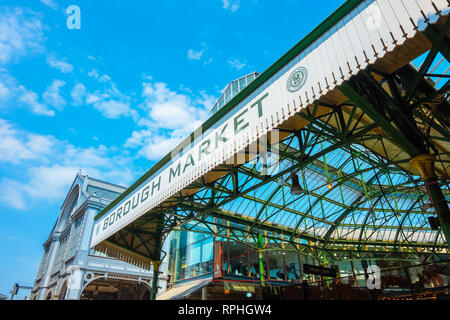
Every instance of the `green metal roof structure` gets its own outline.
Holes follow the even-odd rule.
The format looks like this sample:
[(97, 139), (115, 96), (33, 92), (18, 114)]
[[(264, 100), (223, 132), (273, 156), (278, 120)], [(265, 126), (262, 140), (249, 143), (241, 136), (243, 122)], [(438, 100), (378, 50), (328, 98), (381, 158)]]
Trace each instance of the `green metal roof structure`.
[[(170, 230), (189, 230), (217, 235), (257, 247), (258, 234), (264, 234), (269, 244), (266, 250), (298, 250), (317, 257), (326, 256), (330, 259), (382, 257), (386, 259), (409, 259), (420, 255), (447, 254), (450, 225), (449, 201), (450, 121), (448, 69), (450, 53), (449, 2), (445, 0), (349, 0), (294, 47), (236, 95), (172, 152), (162, 159), (97, 216), (92, 245), (96, 250), (144, 267), (156, 266), (161, 258), (161, 242)], [(229, 127), (234, 127), (236, 138), (230, 149), (219, 149), (235, 139), (222, 134)], [(381, 16), (375, 15), (373, 30), (364, 17), (371, 12), (380, 12)], [(431, 227), (429, 219), (438, 216), (440, 228)], [(189, 150), (198, 150), (198, 159), (191, 156)], [(416, 68), (411, 61), (422, 62)], [(361, 35), (363, 26), (368, 36)], [(209, 159), (203, 163), (202, 156)]]

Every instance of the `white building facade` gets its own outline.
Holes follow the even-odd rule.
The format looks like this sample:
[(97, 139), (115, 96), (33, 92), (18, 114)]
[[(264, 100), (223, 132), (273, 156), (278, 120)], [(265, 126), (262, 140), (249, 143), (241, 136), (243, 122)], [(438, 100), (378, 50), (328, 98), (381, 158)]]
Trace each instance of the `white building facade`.
[[(123, 192), (127, 188), (77, 174), (62, 206), (55, 225), (43, 247), (44, 251), (30, 298), (39, 300), (52, 299), (133, 299), (137, 300), (150, 298), (150, 294), (153, 270), (144, 269), (107, 256), (90, 248), (91, 238), (93, 232), (94, 218), (101, 210)], [(167, 262), (164, 258), (159, 270), (160, 274), (158, 280), (158, 294), (165, 292), (167, 285)]]

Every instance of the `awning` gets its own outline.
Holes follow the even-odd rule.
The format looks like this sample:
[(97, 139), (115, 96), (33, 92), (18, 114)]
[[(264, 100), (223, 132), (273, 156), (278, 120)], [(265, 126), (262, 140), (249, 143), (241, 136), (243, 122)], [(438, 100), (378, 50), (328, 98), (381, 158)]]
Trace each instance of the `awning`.
[(156, 300), (179, 300), (188, 298), (192, 294), (196, 292), (207, 285), (212, 281), (212, 276), (207, 278), (200, 279), (198, 280), (194, 280), (184, 283), (175, 286), (168, 290), (164, 293), (156, 297)]

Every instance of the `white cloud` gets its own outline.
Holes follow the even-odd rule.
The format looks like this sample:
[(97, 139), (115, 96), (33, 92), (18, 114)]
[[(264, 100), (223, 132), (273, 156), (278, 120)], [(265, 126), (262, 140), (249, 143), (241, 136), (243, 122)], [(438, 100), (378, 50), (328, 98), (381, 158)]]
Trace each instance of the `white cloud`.
[(98, 79), (99, 82), (109, 82), (111, 81), (111, 77), (105, 74), (100, 77)]
[(242, 62), (238, 59), (234, 58), (236, 59), (230, 59), (229, 58), (228, 63), (233, 69), (240, 70), (246, 66), (246, 64)]
[(205, 110), (211, 110), (214, 105), (217, 101), (217, 97), (210, 95), (206, 94), (206, 92), (202, 91), (200, 93), (201, 96), (196, 100), (198, 104), (199, 104), (204, 107)]
[(138, 113), (130, 107), (130, 97), (120, 92), (117, 88), (109, 75), (104, 74), (101, 76), (97, 69), (92, 69), (87, 75), (105, 84), (104, 85), (103, 90), (97, 90), (92, 93), (86, 93), (86, 103), (93, 106), (97, 110), (101, 112), (104, 117), (111, 119), (117, 119), (124, 116), (126, 117), (130, 116), (136, 119)]
[(158, 136), (153, 139), (149, 141), (147, 141), (139, 153), (149, 160), (155, 161), (159, 160), (170, 152), (180, 143), (182, 139), (178, 137), (170, 137)]
[(131, 137), (128, 139), (124, 145), (125, 148), (140, 148), (138, 154), (150, 160), (155, 161), (159, 160), (168, 153), (182, 141), (182, 137), (174, 135), (173, 136), (163, 135), (159, 135), (156, 133), (152, 133), (152, 131), (147, 129), (142, 130), (133, 132)]
[(126, 143), (124, 145), (125, 148), (133, 148), (138, 147), (143, 145), (146, 140), (152, 135), (150, 130), (143, 130), (139, 131), (133, 131), (132, 135), (131, 137), (127, 139)]
[(5, 84), (0, 82), (0, 100), (6, 100), (10, 98), (11, 96), (11, 91)]
[(92, 69), (89, 73), (88, 71), (88, 76), (95, 79), (99, 81), (99, 82), (110, 83), (112, 80), (110, 76), (106, 74), (100, 75), (99, 71), (95, 69)]
[(205, 50), (196, 51), (192, 49), (189, 49), (187, 53), (187, 56), (189, 60), (200, 60), (202, 55), (203, 55), (204, 51)]
[(24, 194), (22, 190), (22, 186), (19, 182), (12, 180), (8, 178), (4, 178), (0, 180), (0, 203), (4, 203), (11, 207), (22, 210), (26, 209), (26, 199), (24, 199)]
[(67, 188), (73, 180), (78, 171), (77, 167), (64, 166), (57, 164), (49, 166), (44, 166), (32, 167), (27, 171), (28, 181), (22, 188), (23, 191), (34, 199), (40, 199), (47, 200), (62, 199), (67, 192)]
[(8, 103), (12, 98), (16, 95), (18, 88), (17, 80), (9, 75), (5, 70), (0, 69), (0, 107), (7, 107), (11, 105), (12, 104)]
[(39, 102), (39, 98), (37, 94), (33, 91), (27, 89), (23, 86), (21, 84), (18, 88), (21, 93), (19, 98), (18, 101), (29, 107), (31, 111), (38, 115), (54, 116), (55, 114), (54, 110), (49, 109), (46, 105)]
[(169, 100), (167, 101), (163, 101), (153, 104), (149, 113), (152, 119), (161, 126), (167, 129), (171, 129), (180, 128), (186, 126), (190, 126), (190, 120), (192, 120), (192, 114), (190, 114), (185, 101), (179, 100)]
[(35, 134), (28, 134), (27, 137), (28, 141), (24, 144), (32, 154), (36, 156), (36, 155), (40, 155), (42, 156), (51, 154), (52, 150), (52, 148), (56, 145), (57, 141), (51, 136), (46, 136)]
[(142, 96), (145, 102), (140, 107), (147, 112), (148, 116), (139, 119), (138, 124), (144, 128), (133, 132), (131, 136), (124, 145), (125, 148), (140, 148), (138, 154), (150, 160), (158, 160), (167, 154), (189, 134), (200, 126), (209, 116), (209, 109), (216, 100), (202, 91), (197, 98), (187, 87), (181, 90), (188, 93), (189, 95), (170, 90), (165, 83), (157, 82), (154, 83), (146, 81), (143, 84)]
[(110, 76), (106, 74), (100, 75), (99, 71), (96, 69), (92, 69), (92, 70), (88, 72), (88, 76), (97, 80), (100, 82), (111, 82), (111, 80), (112, 80)]
[(65, 86), (65, 82), (61, 80), (53, 80), (53, 81), (50, 86), (48, 86), (46, 90), (43, 94), (43, 98), (46, 103), (56, 108), (60, 109), (66, 105), (66, 101), (65, 100), (61, 95), (60, 88), (64, 86)]
[(73, 71), (74, 69), (73, 65), (72, 65), (64, 60), (66, 59), (61, 60), (57, 59), (55, 55), (53, 54), (51, 54), (47, 56), (47, 62), (50, 67), (58, 70), (63, 73), (69, 73)]
[(84, 103), (84, 99), (86, 95), (86, 88), (83, 84), (79, 83), (77, 83), (73, 88), (71, 91), (72, 103), (73, 105), (78, 106), (83, 105)]
[(115, 119), (119, 118), (123, 116), (128, 116), (132, 114), (132, 111), (128, 102), (124, 102), (115, 100), (99, 100), (93, 103), (94, 108), (100, 111), (106, 118)]
[(4, 162), (14, 164), (16, 164), (26, 160), (38, 159), (50, 154), (52, 148), (55, 144), (55, 140), (50, 136), (27, 134), (22, 133), (13, 127), (13, 125), (5, 120), (0, 119), (0, 162)]
[(213, 59), (211, 58), (207, 58), (209, 59), (206, 59), (203, 63), (205, 66), (211, 63), (212, 63)]
[(20, 8), (8, 9), (10, 8), (0, 8), (0, 63), (8, 63), (16, 60), (20, 57), (32, 53), (43, 52), (43, 47), (42, 45), (44, 40), (43, 31), (43, 26), (40, 17), (28, 10), (26, 11)]
[(67, 167), (58, 165), (31, 167), (24, 170), (23, 174), (27, 179), (22, 182), (7, 178), (0, 179), (0, 188), (2, 191), (0, 194), (0, 202), (17, 209), (24, 210), (28, 208), (32, 200), (43, 201), (62, 201), (75, 177), (76, 173), (78, 172), (78, 168), (74, 167)]
[(118, 153), (117, 148), (111, 148), (101, 145), (97, 147), (79, 148), (65, 141), (61, 141), (51, 136), (45, 136), (20, 130), (6, 120), (0, 119), (0, 163), (7, 163), (10, 167), (8, 173), (17, 170), (21, 173), (14, 179), (5, 176), (0, 179), (0, 201), (9, 206), (19, 209), (26, 209), (34, 201), (62, 201), (79, 168), (82, 168), (85, 174), (118, 184), (127, 185), (132, 182), (135, 178), (131, 169), (131, 158), (123, 152)]
[(93, 78), (97, 79), (99, 78), (99, 74), (98, 70), (94, 69), (92, 69), (89, 73), (88, 71), (88, 76)]
[(57, 10), (58, 8), (58, 3), (57, 3), (53, 0), (40, 0), (41, 2), (42, 3), (47, 6), (54, 10)]
[(239, 9), (240, 5), (239, 0), (221, 0), (222, 2), (222, 7), (227, 10), (230, 10), (231, 12), (235, 12)]
[(95, 94), (88, 94), (86, 99), (86, 103), (89, 104), (93, 104), (102, 99), (101, 97)]
[(157, 126), (167, 129), (183, 129), (187, 132), (191, 131), (208, 117), (208, 111), (203, 108), (205, 107), (196, 105), (187, 95), (181, 94), (170, 90), (165, 83), (153, 83), (143, 82), (143, 96), (145, 100), (144, 104), (151, 118)]
[(54, 111), (50, 109), (47, 105), (39, 101), (39, 95), (35, 92), (26, 88), (18, 83), (18, 81), (3, 70), (0, 69), (0, 108), (12, 108), (16, 106), (16, 104), (27, 107), (35, 114), (39, 115), (54, 116)]

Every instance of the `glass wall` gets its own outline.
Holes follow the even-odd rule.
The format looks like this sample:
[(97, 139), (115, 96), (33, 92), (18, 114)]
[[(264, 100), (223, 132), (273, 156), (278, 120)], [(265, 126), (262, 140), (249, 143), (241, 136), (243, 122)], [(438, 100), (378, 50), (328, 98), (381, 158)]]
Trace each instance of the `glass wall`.
[[(257, 279), (260, 279), (260, 271), (259, 252), (244, 244), (230, 241), (223, 241), (223, 254), (224, 256), (223, 273), (228, 275), (249, 277)], [(295, 252), (283, 252), (269, 247), (269, 250), (263, 253), (263, 261), (264, 276), (266, 280), (287, 281), (291, 282), (296, 281), (300, 281), (300, 262), (305, 257), (299, 257), (299, 254)]]
[(213, 272), (213, 237), (209, 235), (205, 235), (201, 233), (180, 231), (176, 231), (170, 235), (169, 274), (172, 276), (171, 281), (177, 281), (189, 279)]
[[(214, 272), (214, 263), (219, 261), (222, 266), (222, 274), (226, 276), (251, 278), (259, 281), (261, 271), (258, 251), (254, 249), (255, 246), (248, 237), (247, 240), (248, 244), (228, 240), (222, 237), (215, 237), (203, 233), (182, 231), (174, 231), (169, 237), (170, 246), (169, 253), (169, 273), (171, 276), (171, 282), (176, 282), (193, 278)], [(302, 280), (301, 275), (301, 269), (302, 263), (312, 263), (313, 261), (307, 257), (291, 251), (281, 251), (279, 247), (267, 243), (267, 251), (264, 251), (262, 262), (264, 273), (264, 278), (268, 280), (279, 281), (298, 282)], [(246, 226), (238, 226), (218, 219), (217, 224), (225, 226), (234, 226), (235, 233), (239, 233), (239, 227), (245, 230)], [(214, 243), (221, 243), (221, 250), (222, 254), (221, 259), (215, 259), (214, 254)], [(302, 278), (312, 281), (318, 280), (320, 278), (310, 275), (306, 275)]]
[[(328, 257), (317, 256), (313, 245), (307, 242), (292, 244), (285, 241), (280, 244), (272, 243), (271, 237), (281, 238), (277, 235), (268, 233), (263, 236), (263, 244), (265, 248), (260, 261), (254, 238), (245, 236), (248, 227), (219, 219), (214, 219), (218, 234), (224, 235), (215, 237), (205, 233), (181, 231), (173, 232), (169, 238), (170, 243), (169, 256), (169, 272), (172, 282), (190, 279), (215, 272), (218, 277), (249, 278), (257, 282), (260, 278), (261, 264), (265, 280), (273, 281), (298, 282), (305, 280), (310, 284), (329, 285), (331, 278), (319, 275), (303, 273), (303, 268), (305, 264), (337, 269), (337, 278), (343, 284), (358, 287), (366, 287), (367, 269), (369, 265), (376, 265), (384, 270), (389, 268), (402, 266), (398, 261), (391, 261), (380, 259), (366, 255), (367, 260), (362, 260), (350, 253), (346, 256), (341, 256), (339, 261), (333, 260), (337, 255), (333, 253)], [(392, 278), (405, 277), (404, 270), (400, 269), (388, 274)], [(228, 240), (229, 233), (228, 228), (233, 228), (233, 235), (239, 237), (243, 242)], [(416, 274), (408, 274), (413, 282), (420, 280)], [(305, 246), (301, 254), (295, 250), (301, 245)], [(406, 265), (412, 262), (405, 261)], [(209, 230), (197, 230), (207, 232)]]

